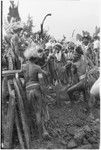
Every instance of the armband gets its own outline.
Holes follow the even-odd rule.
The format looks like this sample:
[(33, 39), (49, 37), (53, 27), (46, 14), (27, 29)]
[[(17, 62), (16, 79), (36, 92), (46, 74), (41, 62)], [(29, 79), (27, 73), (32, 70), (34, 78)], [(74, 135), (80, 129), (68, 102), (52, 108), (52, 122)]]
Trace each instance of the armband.
[(39, 78), (43, 78), (43, 77), (42, 73), (39, 73), (38, 76)]

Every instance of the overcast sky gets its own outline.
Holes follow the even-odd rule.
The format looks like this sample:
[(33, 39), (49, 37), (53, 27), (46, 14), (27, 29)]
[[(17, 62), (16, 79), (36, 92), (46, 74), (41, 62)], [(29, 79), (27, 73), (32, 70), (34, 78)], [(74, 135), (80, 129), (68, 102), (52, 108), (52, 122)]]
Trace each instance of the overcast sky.
[[(47, 13), (51, 13), (53, 15), (49, 17), (48, 16), (44, 24), (44, 28), (48, 30), (50, 34), (54, 36), (56, 38), (62, 38), (63, 34), (68, 38), (70, 38), (73, 31), (75, 28), (75, 33), (74, 35), (79, 32), (80, 34), (82, 30), (87, 30), (91, 33), (93, 33), (94, 30), (96, 25), (99, 26), (100, 4), (100, 0), (19, 0), (19, 10), (22, 21), (26, 22), (27, 18), (29, 14), (33, 17), (33, 23), (35, 26), (34, 30), (36, 31), (40, 29), (40, 24), (44, 17)], [(3, 15), (4, 17), (7, 15), (9, 6), (9, 0), (3, 0)], [(17, 2), (17, 0), (14, 1)]]

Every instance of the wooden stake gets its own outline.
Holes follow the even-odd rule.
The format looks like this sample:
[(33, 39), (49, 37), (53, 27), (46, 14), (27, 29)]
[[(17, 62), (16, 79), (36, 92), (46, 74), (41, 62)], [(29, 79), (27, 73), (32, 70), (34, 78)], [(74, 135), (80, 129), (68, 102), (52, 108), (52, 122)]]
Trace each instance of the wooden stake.
[(7, 119), (6, 122), (7, 120), (6, 128), (4, 132), (4, 148), (12, 148), (12, 136), (14, 123), (15, 109), (15, 94), (14, 90), (12, 90), (10, 85), (8, 81), (8, 87), (10, 96), (9, 100), (8, 109), (7, 115)]
[(23, 100), (18, 86), (17, 81), (16, 79), (13, 80), (14, 84), (15, 90), (17, 94), (17, 100), (18, 104), (21, 117), (22, 124), (25, 138), (26, 144), (26, 148), (28, 148), (29, 150), (30, 146), (30, 136), (28, 135), (30, 135), (28, 130), (28, 126), (26, 118), (26, 116), (24, 108)]
[(21, 131), (21, 126), (20, 128), (19, 120), (16, 108), (15, 109), (15, 122), (17, 130), (18, 136), (19, 141), (22, 149), (25, 149), (24, 143)]

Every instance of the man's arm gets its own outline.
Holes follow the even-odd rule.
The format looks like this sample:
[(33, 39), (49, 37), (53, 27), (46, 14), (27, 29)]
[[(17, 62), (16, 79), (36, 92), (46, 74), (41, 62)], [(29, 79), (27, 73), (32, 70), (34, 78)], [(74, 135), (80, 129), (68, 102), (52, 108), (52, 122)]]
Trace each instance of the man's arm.
[(94, 67), (94, 65), (92, 61), (87, 57), (87, 61), (88, 65), (90, 65), (93, 69)]
[(43, 76), (43, 74), (47, 75), (47, 72), (42, 69), (41, 68), (39, 65), (38, 72), (38, 73), (42, 73)]
[(45, 85), (44, 78), (43, 74), (47, 74), (46, 71), (45, 71), (40, 68), (38, 73), (38, 77), (41, 89), (43, 93), (46, 93), (47, 91), (47, 87)]

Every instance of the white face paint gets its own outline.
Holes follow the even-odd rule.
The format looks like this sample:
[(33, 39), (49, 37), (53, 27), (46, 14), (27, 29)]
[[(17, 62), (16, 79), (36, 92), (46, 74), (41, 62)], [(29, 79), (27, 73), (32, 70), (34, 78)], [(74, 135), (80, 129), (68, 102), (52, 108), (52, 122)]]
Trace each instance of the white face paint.
[(43, 54), (43, 51), (42, 53), (38, 53), (38, 57), (42, 58)]
[(73, 57), (73, 53), (72, 52), (68, 52), (68, 59), (72, 59)]
[(38, 57), (42, 58), (44, 52), (42, 52), (44, 51), (40, 49), (37, 53), (38, 55)]
[(59, 62), (61, 59), (61, 50), (60, 52), (55, 54), (56, 57)]
[(66, 59), (68, 57), (68, 53), (64, 53)]

